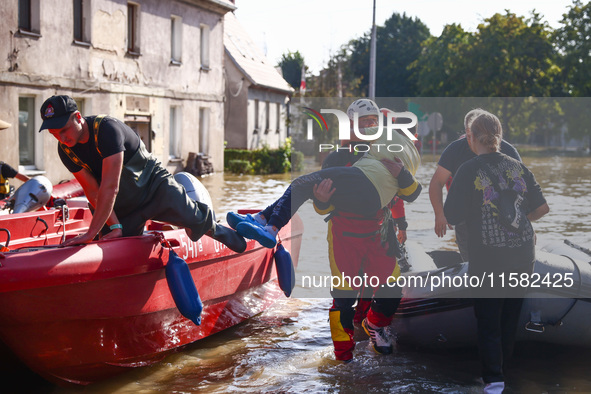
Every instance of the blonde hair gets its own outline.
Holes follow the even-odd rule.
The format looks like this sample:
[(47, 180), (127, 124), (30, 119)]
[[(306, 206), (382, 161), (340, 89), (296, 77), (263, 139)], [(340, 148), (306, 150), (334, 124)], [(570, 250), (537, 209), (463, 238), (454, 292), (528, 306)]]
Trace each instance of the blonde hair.
[(499, 151), (502, 138), (502, 128), (501, 123), (495, 115), (485, 111), (484, 111), (473, 119), (470, 125), (470, 130), (474, 138), (480, 142), (483, 145), (495, 151)]

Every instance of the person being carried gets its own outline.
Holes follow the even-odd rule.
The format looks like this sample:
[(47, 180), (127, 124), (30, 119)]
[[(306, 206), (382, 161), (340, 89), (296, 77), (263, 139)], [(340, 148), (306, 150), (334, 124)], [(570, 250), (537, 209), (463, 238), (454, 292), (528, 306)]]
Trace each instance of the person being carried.
[[(500, 152), (502, 133), (501, 123), (496, 116), (486, 112), (476, 116), (470, 126), (471, 132), (467, 134), (467, 140), (476, 157), (465, 162), (458, 170), (451, 185), (444, 207), (444, 212), (447, 222), (454, 225), (465, 221), (468, 229), (469, 275), (479, 277), (490, 274), (496, 277), (502, 273), (513, 276), (532, 275), (535, 258), (535, 235), (531, 222), (540, 218), (550, 210), (533, 174), (520, 162)], [(505, 361), (511, 356), (521, 309), (526, 288), (505, 288), (500, 286), (492, 287), (490, 282), (475, 290), (474, 310), (477, 321), (477, 331), (479, 351), (486, 393), (501, 393), (504, 388)], [(503, 221), (502, 208), (508, 202), (515, 211), (515, 218), (519, 217), (520, 209), (512, 200), (504, 201), (502, 196), (508, 194), (520, 197), (523, 211), (520, 229), (513, 227), (517, 219), (508, 225)]]
[[(422, 187), (414, 178), (410, 186), (401, 189), (397, 180), (391, 173), (383, 159), (393, 160), (398, 158), (409, 172), (414, 175), (420, 163), (420, 156), (411, 139), (400, 133), (393, 132), (389, 137), (386, 132), (370, 146), (367, 153), (351, 167), (338, 167), (328, 168), (296, 178), (281, 197), (263, 211), (253, 216), (239, 215), (235, 213), (228, 214), (228, 223), (241, 235), (247, 238), (255, 239), (262, 245), (268, 248), (274, 247), (276, 243), (276, 235), (281, 228), (286, 225), (302, 204), (313, 197), (314, 190), (323, 179), (331, 179), (335, 190), (330, 199), (330, 203), (338, 211), (353, 213), (374, 218), (377, 212), (391, 202), (396, 194), (414, 200), (420, 193)], [(347, 115), (353, 120), (356, 113), (359, 119), (378, 108), (374, 101), (368, 100), (369, 104), (361, 106)], [(360, 125), (366, 135), (377, 134), (378, 127), (366, 127), (365, 129)], [(393, 152), (383, 147), (389, 144), (397, 144), (401, 149)]]
[[(20, 173), (10, 165), (0, 160), (0, 200), (11, 196), (11, 188), (8, 181), (9, 178), (15, 178), (23, 182), (30, 180), (28, 176)], [(0, 131), (8, 128), (12, 125), (4, 121), (0, 120)]]
[[(439, 160), (437, 168), (430, 182), (429, 189), (429, 195), (435, 216), (435, 225), (434, 230), (438, 237), (443, 237), (446, 233), (447, 229), (453, 228), (447, 221), (443, 211), (443, 187), (447, 185), (449, 190), (450, 181), (462, 164), (477, 156), (470, 148), (467, 138), (461, 137), (446, 147)], [(456, 223), (455, 229), (456, 242), (463, 261), (469, 261), (469, 256), (467, 248), (467, 243), (468, 233), (465, 223)], [(489, 112), (479, 108), (469, 111), (465, 116), (464, 121), (464, 125), (466, 136), (470, 134), (470, 125), (473, 119), (480, 114)], [(500, 146), (500, 152), (505, 154), (521, 162), (519, 154), (513, 146), (504, 140), (502, 140)]]
[(189, 198), (185, 190), (147, 149), (136, 133), (121, 121), (112, 117), (103, 115), (82, 117), (74, 100), (67, 95), (49, 97), (41, 107), (42, 124), (40, 131), (47, 129), (59, 141), (58, 154), (63, 163), (80, 183), (94, 211), (88, 231), (66, 241), (63, 245), (73, 245), (92, 242), (106, 223), (111, 231), (103, 239), (125, 236), (141, 235), (148, 218), (162, 221), (184, 228), (194, 242), (206, 234), (224, 244), (232, 250), (239, 253), (246, 249), (246, 241), (234, 231), (215, 222), (212, 210), (207, 205)]

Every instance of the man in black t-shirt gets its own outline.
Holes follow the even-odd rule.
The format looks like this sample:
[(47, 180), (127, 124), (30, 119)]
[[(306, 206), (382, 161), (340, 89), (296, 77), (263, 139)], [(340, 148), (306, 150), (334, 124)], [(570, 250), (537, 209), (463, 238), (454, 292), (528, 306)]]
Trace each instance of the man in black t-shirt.
[[(451, 143), (443, 152), (439, 160), (437, 168), (431, 180), (429, 187), (429, 195), (435, 216), (435, 225), (434, 230), (438, 237), (442, 237), (446, 234), (447, 228), (452, 229), (452, 227), (447, 221), (443, 212), (443, 187), (447, 184), (449, 189), (449, 181), (455, 174), (460, 166), (467, 161), (477, 156), (471, 149), (467, 138), (461, 138)], [(455, 226), (456, 241), (463, 261), (469, 261), (467, 242), (468, 235), (465, 222)], [(464, 123), (466, 134), (470, 133), (470, 124), (478, 115), (488, 112), (482, 109), (475, 109), (468, 112), (465, 117)], [(515, 148), (510, 144), (503, 140), (499, 151), (521, 162), (519, 154)]]
[(145, 148), (138, 135), (120, 120), (107, 116), (82, 117), (73, 99), (68, 96), (53, 96), (46, 100), (41, 108), (42, 125), (40, 131), (46, 129), (59, 141), (58, 152), (63, 163), (81, 184), (89, 201), (94, 208), (93, 218), (86, 233), (66, 241), (63, 245), (71, 245), (87, 243), (93, 240), (106, 223), (112, 231), (102, 239), (142, 234), (145, 222), (149, 219), (162, 221), (185, 228), (190, 238), (195, 241), (207, 234), (237, 252), (243, 252), (246, 248), (246, 241), (232, 230), (218, 224), (213, 219), (213, 213), (207, 205), (189, 198), (184, 188), (175, 181), (173, 177)]

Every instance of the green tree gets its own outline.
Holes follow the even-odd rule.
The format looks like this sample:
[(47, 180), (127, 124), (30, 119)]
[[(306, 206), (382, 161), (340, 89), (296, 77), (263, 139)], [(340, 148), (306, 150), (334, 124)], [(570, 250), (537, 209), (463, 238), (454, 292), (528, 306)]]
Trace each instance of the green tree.
[(557, 91), (557, 82), (560, 71), (558, 64), (558, 55), (552, 43), (552, 32), (547, 23), (542, 21), (541, 16), (533, 11), (529, 19), (506, 10), (505, 14), (495, 14), (481, 23), (475, 33), (467, 33), (459, 25), (447, 25), (440, 37), (427, 40), (423, 46), (423, 54), (411, 67), (418, 80), (418, 90), (422, 96), (455, 97), (497, 97), (483, 107), (498, 115), (508, 136), (513, 139), (526, 140), (532, 129), (523, 127), (524, 117), (533, 112), (532, 103), (522, 98), (529, 97), (550, 97)]
[[(588, 110), (591, 106), (591, 97), (568, 97), (562, 99), (560, 103), (565, 116), (564, 117), (568, 126), (568, 132), (571, 137), (580, 138), (586, 136), (591, 136), (591, 111)], [(591, 137), (589, 140), (589, 148), (591, 148)]]
[(497, 13), (478, 26), (478, 31), (474, 37), (473, 44), (466, 53), (467, 59), (472, 65), (472, 72), (465, 80), (466, 89), (469, 96), (523, 97), (535, 96), (540, 97), (546, 97), (551, 95), (555, 77), (559, 74), (560, 70), (556, 63), (557, 55), (551, 41), (551, 31), (547, 23), (541, 21), (540, 15), (535, 13), (527, 20), (522, 16), (517, 16), (507, 10), (504, 16)]
[(282, 69), (283, 77), (294, 89), (298, 90), (300, 86), (302, 68), (305, 64), (303, 56), (301, 55), (299, 51), (293, 52), (289, 51), (287, 54), (283, 54), (278, 66)]
[(561, 20), (561, 27), (555, 31), (555, 37), (558, 50), (561, 55), (560, 63), (562, 67), (561, 81), (563, 85), (563, 94), (572, 98), (566, 99), (562, 106), (568, 126), (569, 135), (576, 137), (582, 137), (591, 135), (591, 114), (589, 108), (591, 93), (591, 43), (589, 38), (591, 34), (591, 1), (585, 4), (579, 0), (575, 0)]
[(554, 35), (557, 46), (561, 56), (560, 63), (562, 67), (562, 80), (564, 84), (564, 95), (579, 97), (591, 97), (591, 2), (584, 4), (579, 0), (575, 0), (560, 22), (562, 26), (556, 30)]
[(411, 65), (412, 72), (417, 81), (418, 96), (435, 97), (457, 97), (465, 94), (465, 88), (462, 82), (468, 75), (470, 64), (464, 59), (465, 53), (469, 51), (473, 36), (462, 29), (461, 25), (452, 24), (445, 26), (442, 34), (438, 37), (431, 37), (422, 43), (422, 54)]
[(312, 97), (356, 97), (362, 95), (359, 88), (362, 77), (355, 74), (351, 68), (349, 44), (344, 44), (336, 54), (332, 55), (326, 67), (316, 76), (311, 76), (307, 82), (308, 90), (305, 95)]
[(557, 55), (551, 40), (551, 31), (547, 23), (541, 21), (540, 15), (535, 13), (528, 19), (507, 11), (504, 15), (498, 13), (487, 19), (479, 27), (472, 47), (468, 53), (473, 64), (473, 75), (467, 78), (466, 85), (468, 95), (476, 97), (483, 96), (503, 98), (497, 104), (496, 112), (502, 122), (507, 135), (515, 139), (525, 139), (533, 130), (517, 127), (518, 120), (529, 112), (528, 107), (530, 103), (526, 100), (510, 100), (509, 97), (548, 97), (552, 95), (555, 84), (555, 78), (561, 73), (557, 63)]
[[(421, 54), (421, 43), (431, 36), (426, 25), (418, 19), (395, 13), (386, 21), (384, 26), (377, 26), (376, 57), (376, 97), (411, 97), (417, 95), (417, 78), (409, 67)], [(349, 49), (351, 54), (350, 65), (352, 72), (356, 75), (362, 77), (360, 88), (361, 92), (368, 92), (369, 71), (370, 31), (362, 37), (349, 43)]]
[(560, 73), (557, 53), (552, 43), (552, 32), (547, 23), (542, 21), (539, 14), (533, 13), (529, 19), (507, 11), (504, 15), (498, 13), (484, 20), (475, 33), (467, 33), (458, 25), (447, 25), (439, 38), (430, 39), (423, 44), (422, 54), (412, 66), (418, 81), (418, 88), (421, 95), (427, 96), (498, 97), (527, 97), (531, 96), (544, 97), (551, 96), (556, 86), (554, 81)]

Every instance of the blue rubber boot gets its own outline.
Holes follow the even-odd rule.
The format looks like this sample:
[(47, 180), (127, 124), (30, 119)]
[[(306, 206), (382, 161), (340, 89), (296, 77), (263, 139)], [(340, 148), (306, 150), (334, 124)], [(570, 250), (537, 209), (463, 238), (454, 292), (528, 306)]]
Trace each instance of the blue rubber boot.
[(241, 253), (245, 251), (247, 247), (247, 243), (243, 237), (238, 233), (222, 225), (215, 223), (213, 230), (205, 234), (220, 242), (227, 246), (228, 248), (237, 253)]
[(276, 241), (275, 237), (264, 228), (259, 225), (252, 224), (245, 221), (238, 224), (236, 228), (237, 233), (246, 238), (253, 239), (259, 242), (263, 246), (267, 248), (272, 248), (276, 245)]
[(261, 224), (256, 221), (254, 217), (250, 214), (248, 214), (244, 215), (233, 212), (228, 212), (226, 218), (226, 220), (228, 224), (231, 228), (236, 229), (236, 227), (239, 223), (246, 222), (260, 226), (262, 226)]

